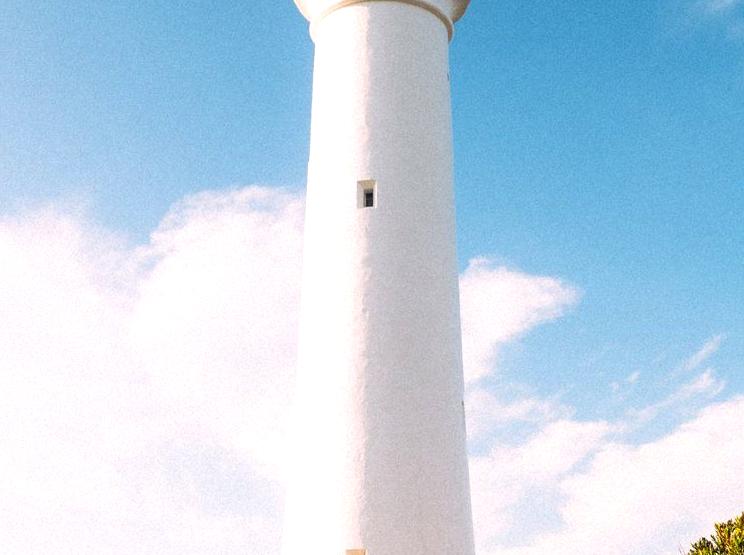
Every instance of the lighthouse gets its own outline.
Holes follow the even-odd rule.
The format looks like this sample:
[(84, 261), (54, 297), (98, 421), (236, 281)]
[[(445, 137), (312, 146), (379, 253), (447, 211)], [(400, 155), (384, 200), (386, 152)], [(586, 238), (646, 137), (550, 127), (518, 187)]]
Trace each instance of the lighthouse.
[(467, 9), (468, 0), (294, 0), (309, 23), (315, 49), (298, 366), (288, 466), (282, 555), (470, 555), (474, 554), (466, 444), (454, 209), (453, 160), (448, 50), (455, 23)]

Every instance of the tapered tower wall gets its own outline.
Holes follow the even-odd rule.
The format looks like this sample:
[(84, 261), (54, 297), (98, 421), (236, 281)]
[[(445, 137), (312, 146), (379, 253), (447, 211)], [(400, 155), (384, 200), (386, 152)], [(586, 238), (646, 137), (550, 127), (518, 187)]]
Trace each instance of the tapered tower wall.
[[(436, 13), (412, 2), (378, 1), (351, 2), (312, 20), (315, 55), (310, 156), (308, 178), (299, 362), (284, 534), (284, 555), (344, 555), (348, 549), (366, 549), (369, 555), (472, 555), (473, 547), (465, 436), (453, 193), (451, 114), (448, 69), (449, 28)], [(439, 2), (450, 7), (467, 3)], [(302, 2), (306, 12), (313, 2)]]

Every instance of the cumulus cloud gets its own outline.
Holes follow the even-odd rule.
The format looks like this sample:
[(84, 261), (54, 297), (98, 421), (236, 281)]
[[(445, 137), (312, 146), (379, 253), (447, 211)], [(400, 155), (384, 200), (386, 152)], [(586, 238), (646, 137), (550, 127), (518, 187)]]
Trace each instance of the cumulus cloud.
[[(567, 408), (562, 416), (552, 411), (522, 411), (533, 416), (534, 431), (526, 441), (518, 440), (512, 444), (491, 435), (491, 450), (471, 456), (473, 504), (479, 555), (526, 555), (536, 553), (566, 554), (587, 553), (635, 555), (675, 554), (706, 532), (714, 521), (728, 518), (744, 505), (744, 494), (737, 485), (737, 469), (744, 468), (744, 444), (740, 440), (744, 419), (744, 397), (721, 403), (711, 403), (726, 386), (710, 367), (691, 380), (677, 385), (668, 395), (648, 405), (630, 410), (616, 422), (576, 420)], [(632, 433), (659, 419), (679, 421), (671, 430), (639, 444)], [(710, 340), (697, 353), (698, 366), (715, 350)], [(624, 382), (636, 383), (641, 375), (636, 370)], [(720, 442), (721, 448), (709, 460), (705, 455)], [(494, 426), (482, 430), (487, 443)]]
[[(726, 386), (710, 367), (688, 381), (679, 383), (665, 396), (645, 406), (629, 409), (616, 422), (576, 420), (570, 408), (550, 401), (551, 410), (536, 410), (543, 405), (535, 399), (512, 406), (524, 410), (510, 411), (493, 403), (494, 411), (503, 419), (531, 421), (533, 433), (524, 440), (509, 441), (494, 434), (499, 418), (476, 426), (480, 444), (490, 444), (490, 449), (470, 456), (474, 515), (479, 555), (524, 555), (536, 553), (566, 554), (587, 553), (646, 555), (679, 553), (678, 549), (704, 534), (715, 518), (723, 519), (727, 510), (737, 513), (736, 504), (744, 505), (744, 495), (735, 489), (736, 474), (729, 469), (744, 468), (744, 449), (727, 444), (706, 472), (718, 472), (719, 463), (725, 472), (711, 489), (694, 486), (702, 480), (704, 452), (722, 439), (717, 426), (729, 426), (729, 433), (740, 434), (737, 418), (744, 419), (744, 400), (711, 404)], [(683, 363), (685, 371), (699, 368), (720, 347), (722, 335), (711, 339)], [(633, 440), (633, 433), (660, 420), (674, 423), (671, 430), (641, 444)], [(640, 511), (644, 514), (619, 532), (616, 520), (623, 519), (623, 512)], [(634, 371), (623, 381), (626, 387), (637, 383), (641, 372)], [(672, 488), (687, 475), (689, 480), (682, 494)], [(661, 508), (658, 517), (648, 506)], [(602, 468), (602, 481), (593, 475)], [(477, 411), (475, 423), (483, 419)], [(616, 504), (622, 508), (606, 510)], [(580, 511), (582, 522), (574, 515)]]
[(579, 422), (571, 420), (558, 420), (547, 423), (525, 442), (515, 445), (496, 445), (487, 454), (470, 458), (474, 522), (479, 553), (499, 553), (499, 547), (509, 543), (518, 542), (543, 527), (556, 501), (559, 481), (601, 445), (601, 441), (610, 431), (610, 426), (604, 422)]
[[(281, 523), (281, 466), (284, 423), (295, 361), (303, 205), (301, 196), (277, 189), (251, 188), (194, 195), (175, 205), (145, 245), (135, 245), (71, 212), (52, 208), (0, 218), (0, 540), (3, 553), (232, 553), (269, 555), (278, 551)], [(530, 275), (476, 258), (461, 277), (469, 431), (481, 449), (470, 459), (479, 555), (529, 553), (606, 553), (584, 547), (604, 534), (614, 542), (611, 553), (662, 553), (682, 539), (705, 532), (713, 520), (728, 517), (738, 501), (733, 476), (744, 466), (742, 442), (743, 399), (712, 405), (663, 437), (640, 446), (622, 440), (620, 423), (576, 420), (573, 409), (557, 399), (521, 398), (505, 400), (488, 383), (498, 370), (498, 350), (536, 326), (558, 318), (579, 300), (576, 288), (556, 278)], [(704, 372), (678, 391), (676, 399), (709, 395), (721, 384), (712, 373)], [(528, 422), (530, 432), (509, 442), (495, 440), (494, 430)]]
[(602, 446), (587, 467), (561, 479), (558, 486), (564, 498), (560, 506), (561, 524), (556, 530), (543, 533), (523, 547), (484, 552), (505, 555), (599, 553), (610, 555), (673, 554), (708, 532), (712, 522), (727, 519), (741, 511), (744, 499), (741, 488), (741, 470), (744, 466), (744, 398), (738, 397), (729, 401), (713, 405), (703, 410), (693, 419), (659, 440), (638, 446), (609, 442)]
[(277, 473), (281, 428), (294, 358), (302, 211), (300, 198), (270, 189), (251, 188), (227, 193), (206, 193), (187, 199), (173, 209), (147, 245), (136, 247), (76, 217), (50, 209), (0, 221), (0, 438), (0, 542), (3, 553), (270, 553), (276, 550), (280, 496)]

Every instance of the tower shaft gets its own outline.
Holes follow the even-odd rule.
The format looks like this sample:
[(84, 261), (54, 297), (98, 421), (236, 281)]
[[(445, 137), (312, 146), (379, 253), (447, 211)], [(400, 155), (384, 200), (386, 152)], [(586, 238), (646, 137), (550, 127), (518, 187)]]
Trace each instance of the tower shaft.
[(473, 545), (465, 435), (453, 192), (451, 114), (448, 69), (449, 30), (439, 14), (414, 2), (379, 1), (347, 2), (312, 22), (315, 56), (310, 154), (308, 178), (299, 361), (284, 538), (284, 555), (345, 555), (346, 550), (366, 549), (369, 555), (473, 555)]

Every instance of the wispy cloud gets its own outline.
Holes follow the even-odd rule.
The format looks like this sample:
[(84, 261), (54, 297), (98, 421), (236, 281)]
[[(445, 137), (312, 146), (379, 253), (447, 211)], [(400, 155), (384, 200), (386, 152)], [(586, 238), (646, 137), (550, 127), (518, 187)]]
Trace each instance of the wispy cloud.
[(721, 28), (729, 39), (738, 41), (744, 37), (744, 0), (698, 0), (691, 3), (688, 12), (688, 16), (691, 21), (695, 23), (705, 23), (715, 25)]
[(556, 399), (542, 399), (531, 396), (525, 395), (509, 400), (501, 399), (492, 389), (483, 386), (471, 388), (467, 393), (465, 401), (468, 430), (468, 438), (473, 448), (478, 449), (479, 445), (493, 436), (494, 432), (513, 429), (518, 424), (523, 424), (541, 425), (561, 419), (567, 419), (572, 417), (574, 412), (570, 407)]
[(722, 392), (725, 386), (725, 381), (717, 378), (713, 370), (708, 369), (691, 381), (680, 386), (668, 396), (657, 402), (640, 409), (632, 409), (628, 411), (628, 427), (633, 428), (646, 423), (656, 418), (663, 410), (677, 409), (697, 397), (712, 398)]
[(734, 9), (742, 4), (742, 0), (700, 0), (697, 5), (702, 9), (710, 13), (718, 14), (728, 12)]
[(471, 383), (494, 372), (496, 359), (501, 345), (515, 340), (535, 326), (558, 318), (579, 300), (580, 294), (577, 288), (553, 277), (528, 275), (522, 272), (495, 265), (487, 258), (472, 259), (460, 280), (464, 364), (466, 371), (466, 381)]
[(641, 371), (634, 371), (623, 380), (621, 381), (616, 381), (611, 383), (610, 386), (613, 392), (616, 393), (620, 392), (624, 387), (631, 386), (635, 385), (639, 380), (641, 375)]
[(689, 372), (698, 368), (719, 350), (726, 337), (722, 334), (714, 336), (707, 340), (703, 346), (681, 364), (680, 369), (685, 372)]

